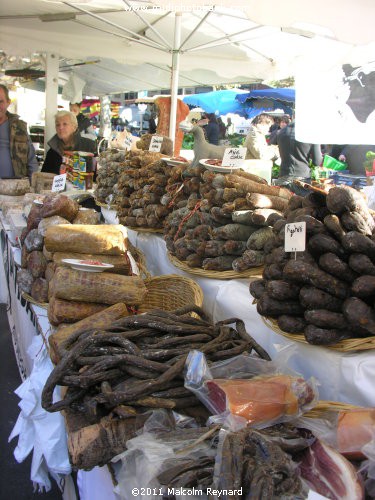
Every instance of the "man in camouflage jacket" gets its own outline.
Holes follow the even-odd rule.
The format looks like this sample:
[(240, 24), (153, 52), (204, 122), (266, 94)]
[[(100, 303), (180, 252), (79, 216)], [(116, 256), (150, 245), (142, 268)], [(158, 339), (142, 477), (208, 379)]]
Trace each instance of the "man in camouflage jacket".
[(24, 177), (29, 176), (30, 180), (33, 172), (37, 171), (39, 167), (37, 160), (35, 156), (35, 151), (29, 136), (26, 123), (20, 119), (18, 115), (8, 112), (7, 109), (11, 103), (7, 87), (0, 84), (0, 155), (1, 159), (0, 164), (0, 177)]

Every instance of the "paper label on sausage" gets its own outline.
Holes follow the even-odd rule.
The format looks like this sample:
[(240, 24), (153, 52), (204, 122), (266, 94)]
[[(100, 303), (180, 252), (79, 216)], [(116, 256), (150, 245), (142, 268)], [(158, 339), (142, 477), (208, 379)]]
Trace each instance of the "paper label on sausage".
[(247, 149), (243, 147), (230, 147), (225, 149), (223, 158), (222, 162), (222, 166), (229, 167), (235, 167), (240, 168), (246, 156)]
[(305, 251), (306, 247), (306, 222), (298, 222), (294, 223), (290, 223), (285, 225), (285, 244), (284, 248), (285, 252), (290, 252)]
[(51, 190), (52, 192), (56, 192), (63, 191), (65, 188), (67, 174), (66, 173), (64, 174), (54, 176)]
[(161, 136), (157, 136), (153, 135), (151, 140), (149, 148), (149, 151), (156, 152), (160, 152), (163, 141), (163, 137)]

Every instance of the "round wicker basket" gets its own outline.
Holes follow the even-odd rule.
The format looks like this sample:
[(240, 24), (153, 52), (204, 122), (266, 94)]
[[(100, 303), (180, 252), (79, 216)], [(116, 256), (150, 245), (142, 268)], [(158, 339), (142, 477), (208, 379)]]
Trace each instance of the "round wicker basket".
[(99, 201), (95, 198), (94, 197), (95, 203), (97, 206), (107, 208), (109, 210), (116, 210), (117, 206), (113, 204), (109, 204), (102, 202)]
[(23, 298), (29, 302), (30, 303), (45, 309), (49, 308), (48, 307), (48, 302), (40, 302), (36, 301), (33, 297), (25, 292), (22, 292), (21, 294)]
[(161, 228), (150, 228), (138, 227), (126, 226), (127, 228), (132, 230), (134, 231), (146, 233), (154, 233), (163, 234), (164, 230)]
[[(366, 350), (375, 349), (375, 337), (355, 338), (342, 340), (332, 345), (316, 345), (316, 347), (322, 347), (339, 351), (344, 352), (362, 351)], [(264, 323), (271, 329), (275, 332), (291, 340), (301, 342), (310, 345), (314, 345), (307, 342), (305, 338), (303, 333), (288, 333), (280, 329), (278, 325), (276, 320), (272, 318), (262, 316)]]
[(190, 267), (184, 262), (179, 260), (174, 256), (168, 252), (168, 257), (172, 264), (178, 268), (188, 273), (196, 275), (201, 277), (217, 279), (222, 280), (237, 279), (256, 278), (261, 278), (263, 271), (263, 266), (252, 268), (242, 272), (237, 272), (233, 270), (223, 271), (211, 271), (205, 270), (201, 268), (194, 268)]
[(171, 311), (190, 304), (193, 304), (201, 307), (203, 302), (203, 293), (201, 288), (196, 282), (189, 278), (172, 274), (153, 277), (145, 280), (145, 285), (148, 291), (143, 304), (138, 309), (139, 314), (155, 309), (161, 309), (167, 311)]
[(348, 411), (358, 409), (361, 407), (356, 406), (346, 403), (332, 401), (328, 401), (320, 400), (315, 407), (310, 410), (304, 414), (305, 417), (312, 418), (320, 418), (328, 412)]

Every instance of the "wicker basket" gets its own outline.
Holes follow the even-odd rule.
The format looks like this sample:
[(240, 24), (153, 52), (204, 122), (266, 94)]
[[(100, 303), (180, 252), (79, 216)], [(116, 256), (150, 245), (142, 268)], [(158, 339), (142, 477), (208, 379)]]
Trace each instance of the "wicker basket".
[(348, 411), (358, 409), (361, 407), (356, 406), (346, 403), (331, 401), (326, 401), (322, 400), (318, 401), (317, 405), (302, 416), (312, 418), (322, 418), (326, 414), (330, 412)]
[(148, 228), (138, 227), (124, 226), (128, 229), (139, 232), (148, 233), (152, 233), (163, 234), (164, 232), (163, 228)]
[(49, 308), (48, 307), (48, 301), (47, 303), (43, 302), (39, 302), (37, 301), (30, 295), (25, 292), (21, 292), (21, 296), (30, 303), (45, 309)]
[(110, 210), (116, 210), (117, 208), (118, 207), (114, 204), (109, 204), (102, 202), (98, 201), (95, 197), (94, 199), (95, 203), (97, 206), (106, 208)]
[(263, 266), (252, 268), (242, 272), (237, 272), (233, 270), (223, 271), (211, 271), (205, 270), (201, 268), (194, 268), (190, 267), (184, 262), (179, 260), (174, 256), (168, 252), (168, 257), (172, 264), (176, 267), (188, 273), (196, 275), (202, 277), (206, 278), (210, 278), (222, 280), (236, 279), (257, 278), (261, 278), (263, 271)]
[[(344, 352), (364, 351), (365, 350), (375, 349), (375, 336), (370, 337), (348, 339), (342, 340), (332, 345), (316, 345), (316, 347), (322, 347), (339, 351)], [(277, 333), (282, 335), (288, 339), (304, 343), (310, 345), (314, 345), (309, 343), (306, 340), (303, 333), (299, 334), (295, 333), (288, 333), (281, 330), (278, 325), (276, 320), (272, 318), (262, 316), (264, 323), (271, 329)]]
[(193, 304), (201, 307), (203, 302), (203, 293), (201, 288), (196, 282), (189, 278), (172, 274), (153, 277), (145, 280), (145, 285), (147, 289), (145, 300), (138, 308), (138, 313), (142, 313), (147, 312), (153, 309), (161, 309), (167, 311), (171, 311), (190, 304)]

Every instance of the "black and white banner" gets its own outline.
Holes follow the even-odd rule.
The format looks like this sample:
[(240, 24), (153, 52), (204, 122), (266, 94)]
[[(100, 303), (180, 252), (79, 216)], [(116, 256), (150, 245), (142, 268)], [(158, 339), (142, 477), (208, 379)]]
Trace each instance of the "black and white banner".
[(375, 61), (364, 64), (355, 66), (348, 64), (338, 64), (327, 67), (311, 64), (310, 68), (305, 68), (296, 74), (296, 138), (302, 142), (322, 144), (375, 144)]

